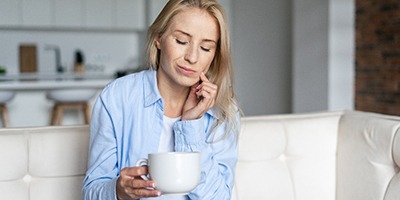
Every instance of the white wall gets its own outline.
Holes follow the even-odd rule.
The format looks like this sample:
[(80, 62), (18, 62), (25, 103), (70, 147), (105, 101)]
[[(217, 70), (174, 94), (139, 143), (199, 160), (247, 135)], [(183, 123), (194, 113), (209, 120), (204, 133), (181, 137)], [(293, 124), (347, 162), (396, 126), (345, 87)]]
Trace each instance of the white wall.
[(247, 1), (235, 0), (233, 3), (233, 57), (235, 70), (236, 92), (245, 115), (254, 115), (276, 113), (287, 113), (291, 111), (291, 9), (291, 0), (272, 1), (256, 0)]
[(354, 90), (355, 74), (355, 4), (354, 0), (330, 0), (329, 35), (329, 72), (328, 70), (329, 78), (329, 83), (328, 92), (329, 90), (328, 109), (331, 110), (348, 109), (353, 110), (355, 105), (354, 106), (355, 92)]
[(236, 88), (240, 103), (246, 115), (271, 114), (277, 113), (325, 111), (326, 110), (353, 109), (354, 105), (354, 13), (354, 0), (296, 0), (268, 1), (258, 0), (246, 1), (234, 0), (233, 5), (233, 49), (236, 79)]
[(297, 0), (293, 2), (294, 11), (293, 22), (294, 26), (293, 35), (293, 112), (304, 112), (330, 110), (350, 109), (354, 108), (354, 55), (354, 1), (350, 0), (331, 0), (327, 1), (313, 0)]
[(313, 0), (295, 0), (293, 3), (293, 83), (293, 112), (301, 112), (321, 110), (326, 110), (328, 106), (328, 55), (329, 39), (328, 30), (329, 26), (328, 22), (329, 8), (329, 1)]

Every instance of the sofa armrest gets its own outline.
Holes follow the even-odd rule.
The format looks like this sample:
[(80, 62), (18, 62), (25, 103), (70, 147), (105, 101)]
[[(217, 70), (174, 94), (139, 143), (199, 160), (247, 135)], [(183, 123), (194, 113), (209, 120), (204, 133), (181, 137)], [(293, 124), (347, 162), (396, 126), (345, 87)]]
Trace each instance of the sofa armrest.
[(399, 176), (400, 146), (399, 132), (400, 124), (400, 117), (364, 112), (346, 112), (340, 120), (338, 144), (337, 173), (337, 199), (343, 200), (360, 199), (382, 200), (385, 199), (400, 199), (400, 174)]

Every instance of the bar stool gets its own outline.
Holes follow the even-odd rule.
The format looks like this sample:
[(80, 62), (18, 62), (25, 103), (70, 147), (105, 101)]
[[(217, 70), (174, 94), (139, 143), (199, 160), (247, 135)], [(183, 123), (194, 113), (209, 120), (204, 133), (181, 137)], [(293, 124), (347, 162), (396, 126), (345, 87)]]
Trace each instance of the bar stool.
[(8, 109), (6, 103), (13, 99), (15, 95), (15, 92), (13, 91), (0, 91), (0, 106), (1, 118), (3, 127), (10, 127), (10, 122), (8, 113)]
[(91, 107), (88, 101), (93, 98), (98, 90), (92, 89), (61, 89), (59, 90), (52, 90), (47, 92), (46, 95), (47, 99), (51, 100), (55, 102), (52, 111), (50, 125), (61, 125), (63, 115), (65, 110), (69, 109), (79, 110), (83, 111), (84, 117), (84, 124), (89, 124), (90, 122)]

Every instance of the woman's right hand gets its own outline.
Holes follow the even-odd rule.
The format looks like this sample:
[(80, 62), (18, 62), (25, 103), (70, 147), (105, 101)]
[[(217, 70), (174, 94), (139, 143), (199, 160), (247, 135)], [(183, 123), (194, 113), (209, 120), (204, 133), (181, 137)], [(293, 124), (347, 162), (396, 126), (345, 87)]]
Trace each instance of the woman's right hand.
[(136, 199), (150, 197), (157, 197), (161, 195), (161, 191), (155, 190), (155, 182), (150, 180), (143, 180), (140, 175), (145, 175), (148, 173), (147, 166), (140, 166), (138, 167), (128, 167), (121, 170), (120, 176), (117, 181), (116, 186), (117, 199), (119, 200), (132, 199)]

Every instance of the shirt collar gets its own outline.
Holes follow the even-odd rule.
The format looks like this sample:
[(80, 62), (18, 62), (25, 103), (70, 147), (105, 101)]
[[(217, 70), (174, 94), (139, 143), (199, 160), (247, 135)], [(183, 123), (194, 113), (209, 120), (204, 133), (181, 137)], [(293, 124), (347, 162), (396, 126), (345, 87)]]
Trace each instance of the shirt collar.
[(145, 107), (147, 107), (153, 104), (159, 100), (162, 99), (158, 89), (157, 82), (156, 71), (151, 69), (144, 72), (143, 81), (144, 93), (144, 97)]

